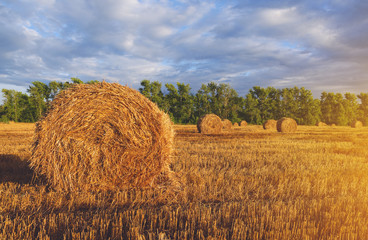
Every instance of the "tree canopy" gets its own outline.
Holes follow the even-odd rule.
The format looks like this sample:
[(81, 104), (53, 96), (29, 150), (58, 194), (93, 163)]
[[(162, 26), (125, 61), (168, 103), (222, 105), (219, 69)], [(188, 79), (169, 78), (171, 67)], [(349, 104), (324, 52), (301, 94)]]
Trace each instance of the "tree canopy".
[[(368, 93), (361, 93), (357, 95), (348, 92), (344, 94), (328, 92), (323, 92), (319, 99), (315, 99), (310, 90), (298, 87), (278, 89), (271, 87), (264, 88), (259, 86), (255, 86), (242, 98), (229, 84), (210, 82), (202, 85), (197, 92), (193, 93), (189, 84), (179, 83), (174, 84), (168, 83), (164, 85), (166, 89), (162, 90), (162, 85), (159, 81), (142, 80), (139, 90), (142, 94), (158, 105), (163, 111), (167, 112), (175, 123), (184, 124), (195, 124), (202, 115), (209, 113), (214, 113), (222, 119), (228, 119), (234, 123), (244, 120), (252, 124), (260, 124), (269, 119), (278, 119), (282, 117), (289, 117), (295, 119), (299, 125), (315, 125), (319, 120), (329, 124), (348, 125), (355, 120), (361, 120), (364, 125), (368, 125)], [(60, 82), (52, 81), (47, 84), (40, 81), (33, 81), (25, 94), (14, 90), (2, 89), (4, 100), (0, 108), (0, 121), (5, 122), (9, 121), (22, 122), (35, 122), (46, 112), (51, 102), (59, 92), (75, 84), (81, 84), (85, 82), (77, 78), (71, 78), (69, 82)], [(100, 82), (93, 80), (85, 83), (92, 84)]]

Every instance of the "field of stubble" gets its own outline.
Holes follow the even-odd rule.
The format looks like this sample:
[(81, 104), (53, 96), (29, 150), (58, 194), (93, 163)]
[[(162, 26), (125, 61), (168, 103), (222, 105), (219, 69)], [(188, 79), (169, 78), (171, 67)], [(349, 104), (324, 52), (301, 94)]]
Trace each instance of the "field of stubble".
[(0, 239), (267, 239), (368, 239), (368, 128), (355, 129), (348, 127), (313, 127), (299, 126), (296, 133), (286, 134), (263, 130), (260, 126), (248, 126), (244, 128), (236, 128), (215, 136), (204, 136), (197, 133), (195, 126), (176, 126), (175, 149), (171, 166), (181, 177), (184, 189), (180, 192), (173, 192), (162, 189), (151, 189), (105, 193), (71, 194), (56, 192), (49, 188), (42, 179), (33, 179), (33, 173), (26, 162), (29, 157), (34, 124), (0, 124)]

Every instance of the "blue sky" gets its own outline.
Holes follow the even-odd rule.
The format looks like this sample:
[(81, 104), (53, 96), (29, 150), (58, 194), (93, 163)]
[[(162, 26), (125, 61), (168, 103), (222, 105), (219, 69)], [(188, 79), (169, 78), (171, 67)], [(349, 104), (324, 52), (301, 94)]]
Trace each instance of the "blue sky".
[(203, 84), (212, 81), (229, 84), (243, 96), (254, 86), (283, 88), (296, 86), (311, 89), (317, 99), (322, 91), (359, 93), (368, 91), (368, 1), (340, 0), (302, 0), (212, 1), (180, 0), (174, 1), (124, 0), (0, 0), (0, 88), (15, 89), (24, 92), (32, 81), (66, 81), (73, 77), (78, 77), (84, 81), (105, 79), (110, 82), (117, 82), (138, 89), (141, 80), (146, 79), (168, 83), (184, 82), (190, 84), (194, 93)]

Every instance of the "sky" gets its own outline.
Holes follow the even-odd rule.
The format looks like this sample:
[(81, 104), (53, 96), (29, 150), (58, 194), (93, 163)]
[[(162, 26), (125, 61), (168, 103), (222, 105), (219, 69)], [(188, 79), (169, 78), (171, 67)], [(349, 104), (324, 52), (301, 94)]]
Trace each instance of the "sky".
[(311, 90), (315, 98), (319, 98), (322, 91), (332, 92), (353, 93), (368, 92), (368, 1), (356, 0), (256, 0), (229, 1), (187, 0), (42, 0), (0, 0), (0, 88), (12, 89), (25, 92), (32, 81), (60, 81), (64, 82), (75, 76), (83, 81), (96, 80), (105, 80), (109, 82), (116, 82), (138, 89), (143, 79), (161, 82), (165, 91), (164, 83), (189, 83), (195, 93), (203, 83), (213, 82), (230, 84), (242, 97), (254, 86), (282, 88), (298, 86)]

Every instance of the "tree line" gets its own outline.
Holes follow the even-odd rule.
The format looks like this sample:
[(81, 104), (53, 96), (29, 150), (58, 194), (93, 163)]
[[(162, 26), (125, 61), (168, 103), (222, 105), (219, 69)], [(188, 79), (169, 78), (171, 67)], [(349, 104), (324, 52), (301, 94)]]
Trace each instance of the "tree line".
[[(184, 124), (195, 124), (202, 115), (209, 113), (213, 113), (224, 119), (228, 119), (233, 122), (244, 120), (252, 124), (261, 124), (268, 119), (278, 119), (282, 117), (289, 117), (295, 119), (299, 125), (314, 125), (320, 121), (330, 124), (345, 126), (356, 120), (362, 121), (364, 125), (368, 125), (368, 93), (361, 93), (357, 95), (350, 93), (343, 94), (339, 93), (323, 92), (319, 99), (315, 99), (310, 90), (298, 87), (278, 89), (271, 87), (266, 88), (255, 86), (242, 98), (229, 84), (211, 82), (203, 85), (196, 93), (192, 93), (190, 85), (185, 83), (165, 84), (166, 89), (162, 90), (162, 83), (155, 81), (143, 80), (139, 89), (141, 93), (159, 106), (163, 111), (167, 112), (175, 123)], [(32, 82), (25, 94), (14, 90), (2, 89), (4, 100), (3, 105), (0, 105), (0, 121), (31, 122), (37, 121), (47, 110), (50, 103), (59, 92), (75, 84), (84, 83), (79, 78), (71, 78), (71, 82), (59, 82), (53, 81), (46, 84), (39, 81)], [(94, 80), (85, 83), (92, 84), (99, 82)]]

